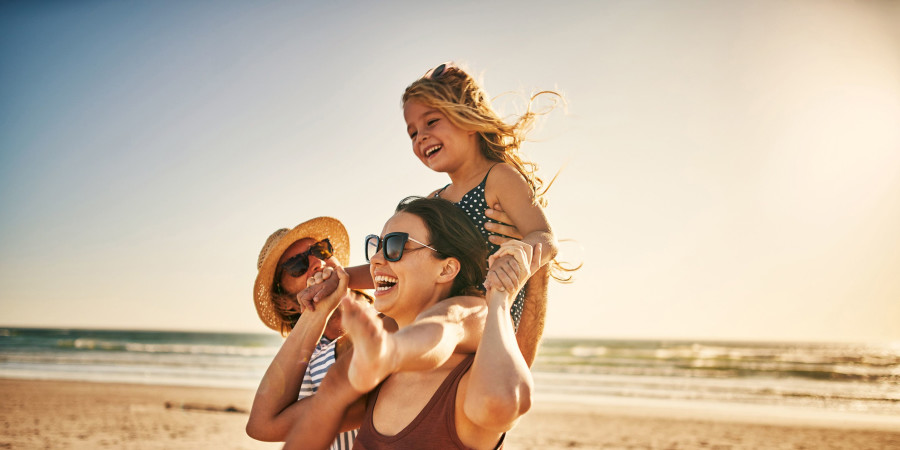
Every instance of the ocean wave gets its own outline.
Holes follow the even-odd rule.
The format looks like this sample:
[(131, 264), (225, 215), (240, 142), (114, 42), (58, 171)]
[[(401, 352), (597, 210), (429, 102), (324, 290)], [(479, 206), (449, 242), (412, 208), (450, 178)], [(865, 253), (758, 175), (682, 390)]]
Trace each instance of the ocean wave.
[(639, 375), (684, 376), (719, 378), (799, 378), (815, 380), (852, 381), (900, 384), (900, 350), (894, 346), (874, 346), (819, 344), (760, 344), (672, 343), (648, 341), (555, 341), (542, 348), (536, 364), (544, 370), (550, 371)]
[(868, 384), (840, 382), (773, 379), (696, 378), (690, 377), (578, 374), (539, 371), (535, 372), (535, 387), (543, 394), (555, 394), (685, 401), (710, 401), (730, 403), (804, 406), (836, 410), (850, 410), (898, 414), (900, 410), (900, 392), (894, 384)]

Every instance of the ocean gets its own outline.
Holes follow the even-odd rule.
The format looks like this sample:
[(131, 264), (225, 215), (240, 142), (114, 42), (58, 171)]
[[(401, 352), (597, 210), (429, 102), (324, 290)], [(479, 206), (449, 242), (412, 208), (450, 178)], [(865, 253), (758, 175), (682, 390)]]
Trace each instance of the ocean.
[[(749, 408), (760, 413), (784, 411), (802, 415), (837, 414), (858, 419), (900, 424), (900, 345), (631, 340), (545, 339), (533, 368), (537, 398), (555, 401), (608, 405), (638, 404), (665, 407), (684, 407), (709, 410)], [(242, 388), (254, 389), (283, 340), (275, 334), (66, 329), (0, 328), (0, 377), (51, 380), (68, 380)]]

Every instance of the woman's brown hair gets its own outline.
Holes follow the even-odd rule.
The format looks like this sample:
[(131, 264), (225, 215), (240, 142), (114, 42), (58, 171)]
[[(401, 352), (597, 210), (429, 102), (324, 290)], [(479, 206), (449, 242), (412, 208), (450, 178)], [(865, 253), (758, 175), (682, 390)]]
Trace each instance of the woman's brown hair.
[(450, 296), (468, 295), (483, 296), (483, 283), (486, 277), (488, 248), (471, 219), (459, 208), (449, 201), (439, 198), (413, 197), (404, 198), (398, 205), (395, 211), (412, 214), (422, 219), (429, 233), (430, 245), (437, 250), (438, 257), (453, 257), (460, 261), (460, 270), (452, 284)]

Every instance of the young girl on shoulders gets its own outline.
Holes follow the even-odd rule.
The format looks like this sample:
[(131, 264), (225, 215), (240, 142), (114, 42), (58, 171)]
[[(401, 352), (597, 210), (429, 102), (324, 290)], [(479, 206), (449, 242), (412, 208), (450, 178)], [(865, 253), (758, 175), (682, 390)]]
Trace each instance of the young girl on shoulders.
[[(415, 156), (431, 170), (446, 173), (452, 182), (429, 195), (450, 200), (463, 209), (478, 227), (498, 263), (492, 264), (487, 283), (514, 270), (514, 260), (489, 239), (497, 223), (487, 216), (487, 210), (500, 205), (525, 241), (532, 245), (541, 244), (543, 249), (542, 266), (554, 259), (557, 252), (557, 244), (542, 208), (541, 193), (542, 181), (535, 173), (536, 165), (521, 158), (519, 150), (537, 115), (530, 108), (512, 124), (505, 123), (493, 109), (486, 93), (470, 75), (452, 63), (444, 63), (431, 70), (407, 87), (402, 97), (404, 118)], [(518, 327), (524, 304), (524, 290), (518, 294), (511, 311), (514, 322)], [(549, 90), (538, 94), (560, 95)]]
[[(533, 363), (542, 334), (547, 300), (548, 263), (556, 257), (557, 244), (542, 207), (542, 181), (535, 173), (536, 165), (521, 158), (519, 150), (537, 115), (530, 108), (512, 125), (505, 123), (493, 109), (485, 92), (469, 74), (451, 63), (445, 63), (433, 69), (407, 87), (402, 97), (404, 117), (415, 155), (429, 168), (449, 175), (451, 183), (429, 195), (452, 201), (465, 212), (478, 228), (490, 251), (490, 269), (484, 288), (502, 285), (501, 280), (514, 280), (519, 269), (503, 244), (507, 237), (518, 238), (534, 247), (537, 243), (542, 246), (541, 270), (533, 275), (527, 287), (527, 302), (524, 288), (518, 293), (510, 311), (520, 348), (529, 366)], [(314, 309), (316, 302), (328, 295), (337, 285), (337, 280), (333, 279), (304, 291), (298, 298), (303, 307)], [(348, 268), (351, 289), (369, 289), (376, 287), (365, 266)], [(531, 98), (544, 94), (559, 96), (556, 92), (544, 91)]]

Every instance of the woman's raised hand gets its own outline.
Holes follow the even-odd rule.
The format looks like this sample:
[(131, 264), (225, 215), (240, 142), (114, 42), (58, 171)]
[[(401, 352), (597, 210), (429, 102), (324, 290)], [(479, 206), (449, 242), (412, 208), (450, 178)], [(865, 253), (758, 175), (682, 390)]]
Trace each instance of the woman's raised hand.
[(541, 259), (541, 244), (532, 246), (524, 242), (516, 240), (508, 240), (501, 245), (500, 249), (488, 258), (489, 270), (484, 284), (485, 288), (514, 294), (521, 289), (533, 273), (539, 269)]

